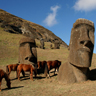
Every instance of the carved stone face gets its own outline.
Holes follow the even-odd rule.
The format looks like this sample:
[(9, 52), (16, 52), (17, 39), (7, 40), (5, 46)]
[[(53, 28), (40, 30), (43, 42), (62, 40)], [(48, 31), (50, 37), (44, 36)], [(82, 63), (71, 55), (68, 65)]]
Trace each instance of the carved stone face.
[(94, 26), (93, 22), (90, 21), (85, 19), (81, 19), (77, 20), (74, 24), (71, 32), (71, 36), (69, 48), (70, 48), (69, 57), (69, 62), (74, 65), (78, 67), (90, 67), (91, 65), (92, 56), (93, 52), (94, 44)]
[(37, 63), (37, 52), (36, 47), (35, 40), (30, 38), (24, 38), (22, 39), (21, 39), (19, 43), (20, 43), (19, 52), (19, 62), (23, 64), (28, 64)]

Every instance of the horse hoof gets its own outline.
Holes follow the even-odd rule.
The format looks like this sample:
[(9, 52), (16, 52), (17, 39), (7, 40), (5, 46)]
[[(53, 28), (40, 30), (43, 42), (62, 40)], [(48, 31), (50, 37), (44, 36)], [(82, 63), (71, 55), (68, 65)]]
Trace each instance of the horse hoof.
[(22, 81), (20, 79), (17, 80)]
[(48, 79), (48, 77), (45, 78)]

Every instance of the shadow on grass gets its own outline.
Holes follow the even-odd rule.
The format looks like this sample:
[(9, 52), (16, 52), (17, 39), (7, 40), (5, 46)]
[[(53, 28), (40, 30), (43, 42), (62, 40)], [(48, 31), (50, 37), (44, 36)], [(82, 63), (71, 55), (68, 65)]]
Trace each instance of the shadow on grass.
[[(28, 75), (23, 77), (22, 75), (20, 78), (24, 78), (29, 77), (29, 73)], [(11, 81), (18, 79), (19, 78), (13, 78), (15, 79), (11, 79)]]
[[(38, 80), (39, 79), (43, 79), (47, 77), (38, 76), (36, 77), (33, 76), (33, 82), (35, 78), (36, 79)], [(30, 76), (28, 77), (23, 77), (22, 80), (20, 76), (20, 81), (26, 80), (30, 79), (28, 80), (32, 80), (30, 78)]]
[(20, 86), (16, 87), (12, 87), (9, 89), (8, 88), (2, 89), (2, 91), (9, 90), (15, 89), (25, 87), (23, 86)]
[[(44, 73), (44, 69), (37, 69), (37, 73), (39, 76), (36, 76), (38, 77), (34, 77), (34, 74), (33, 77), (33, 82), (34, 80), (34, 79), (38, 79), (36, 80), (47, 78), (45, 76), (41, 76), (39, 75), (45, 74)], [(20, 81), (26, 80), (30, 79), (30, 73), (26, 73), (25, 76), (20, 76)], [(51, 75), (50, 78), (56, 76), (57, 74), (53, 75)], [(11, 79), (11, 81), (14, 80), (19, 79), (17, 78), (13, 78), (15, 79)], [(52, 73), (54, 73), (54, 71), (49, 72)]]
[[(35, 77), (33, 75), (33, 81), (36, 80), (45, 79), (47, 77), (43, 76), (39, 76)], [(30, 79), (28, 80), (32, 80), (30, 78), (30, 75), (29, 77), (27, 76), (23, 77), (20, 77), (20, 81), (26, 80)], [(58, 75), (56, 73), (55, 75), (51, 75), (50, 78)], [(40, 74), (39, 73), (39, 75), (40, 75)]]

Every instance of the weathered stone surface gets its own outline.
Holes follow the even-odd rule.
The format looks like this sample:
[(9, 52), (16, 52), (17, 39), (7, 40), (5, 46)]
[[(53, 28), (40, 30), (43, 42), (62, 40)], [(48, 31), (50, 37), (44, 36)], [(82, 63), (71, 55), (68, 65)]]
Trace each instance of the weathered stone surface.
[(60, 49), (60, 44), (58, 40), (57, 39), (54, 43), (54, 49)]
[(70, 44), (69, 49), (70, 47), (69, 58), (69, 62), (76, 66), (81, 67), (90, 67), (92, 58), (94, 43), (94, 26), (93, 22), (90, 21), (85, 19), (79, 19), (74, 23), (71, 34)]
[(50, 43), (50, 48), (53, 49), (52, 43), (51, 45)]
[(20, 44), (19, 49), (19, 63), (22, 64), (34, 64), (32, 65), (37, 64), (37, 53), (35, 40), (30, 38), (31, 37), (25, 37), (27, 38), (22, 38), (19, 43)]
[(40, 48), (44, 49), (44, 39), (42, 37), (40, 40), (40, 45), (41, 43)]
[(23, 19), (16, 16), (5, 11), (1, 9), (0, 10), (0, 26), (3, 27), (4, 31), (11, 33), (20, 34), (24, 34), (26, 36), (30, 36), (28, 35), (33, 34), (31, 36), (35, 39), (41, 40), (39, 39), (42, 38), (44, 39), (44, 42), (51, 42), (51, 44), (53, 40), (57, 39), (60, 43), (61, 44), (63, 44), (66, 49), (68, 46), (66, 43), (57, 36), (51, 31), (47, 29), (42, 26), (37, 24)]
[(93, 53), (94, 43), (94, 23), (88, 20), (84, 19), (78, 19), (73, 25), (73, 27), (71, 33), (71, 37), (69, 47), (69, 52), (70, 50), (69, 55), (68, 62), (64, 64), (61, 65), (59, 71), (58, 78), (59, 82), (65, 83), (65, 84), (69, 83), (73, 83), (77, 82), (86, 81), (88, 79), (89, 75), (89, 67), (91, 66), (91, 62)]

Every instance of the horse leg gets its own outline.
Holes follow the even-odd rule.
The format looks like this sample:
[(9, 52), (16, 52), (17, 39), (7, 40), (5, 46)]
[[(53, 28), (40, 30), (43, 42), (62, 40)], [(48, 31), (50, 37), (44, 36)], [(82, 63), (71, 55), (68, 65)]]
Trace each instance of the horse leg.
[(35, 79), (37, 75), (37, 69), (35, 69), (34, 71)]
[(55, 67), (54, 74), (55, 76), (56, 69)]
[(1, 81), (0, 83), (0, 92), (1, 90)]
[(30, 78), (33, 82), (33, 71), (31, 71), (30, 74)]
[(18, 80), (20, 80), (20, 76), (21, 70), (18, 70)]
[(18, 78), (18, 71), (16, 69), (16, 78)]
[(11, 72), (11, 68), (9, 68), (9, 70), (8, 77), (9, 77)]
[(0, 79), (0, 92), (1, 90), (1, 85), (2, 79)]
[(0, 83), (0, 92), (1, 90), (1, 81)]
[(48, 67), (46, 63), (45, 65), (44, 72), (46, 79), (47, 77), (48, 71)]
[(57, 68), (57, 74), (59, 72), (59, 68)]
[(50, 79), (50, 67), (48, 67), (48, 76)]
[(50, 78), (50, 71), (48, 69), (48, 78)]
[(22, 69), (22, 73), (23, 77), (25, 77), (25, 73)]
[(50, 66), (48, 66), (48, 76), (50, 79)]

